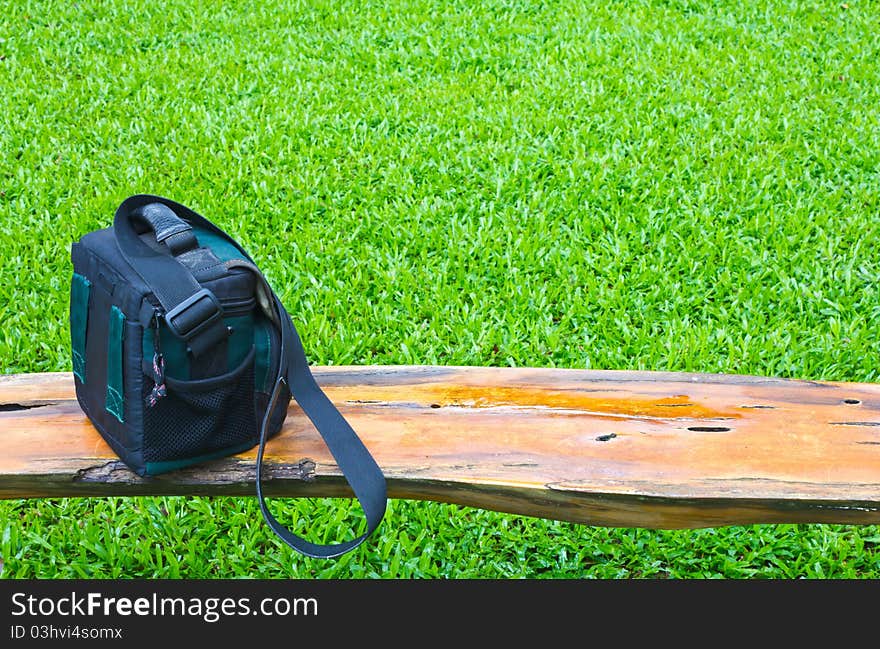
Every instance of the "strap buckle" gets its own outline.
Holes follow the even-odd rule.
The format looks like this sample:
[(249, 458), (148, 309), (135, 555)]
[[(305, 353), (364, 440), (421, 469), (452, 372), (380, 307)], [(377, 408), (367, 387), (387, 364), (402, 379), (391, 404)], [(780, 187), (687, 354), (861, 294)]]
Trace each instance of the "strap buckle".
[(219, 301), (213, 293), (205, 288), (203, 288), (176, 306), (165, 314), (165, 321), (171, 331), (178, 337), (188, 341), (211, 327), (216, 322), (221, 319), (222, 309)]

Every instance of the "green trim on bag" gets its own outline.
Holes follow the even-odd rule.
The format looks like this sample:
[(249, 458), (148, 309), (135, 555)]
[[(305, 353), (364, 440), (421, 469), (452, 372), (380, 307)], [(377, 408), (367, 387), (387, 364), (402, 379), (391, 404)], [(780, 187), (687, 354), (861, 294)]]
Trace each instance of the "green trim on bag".
[(193, 232), (200, 247), (210, 248), (215, 255), (222, 261), (228, 261), (234, 259), (246, 259), (245, 255), (234, 245), (221, 236), (205, 229), (193, 226)]
[(223, 318), (227, 326), (232, 328), (232, 332), (228, 338), (227, 343), (227, 366), (230, 371), (240, 365), (245, 359), (249, 353), (254, 343), (254, 324), (252, 315)]
[[(190, 364), (185, 342), (173, 334), (163, 321), (160, 325), (159, 331), (160, 339), (160, 346), (165, 363), (165, 372), (167, 376), (183, 380), (190, 380)], [(155, 352), (153, 343), (154, 327), (146, 327), (143, 334), (142, 345), (142, 351), (143, 357), (147, 362), (151, 363)]]
[(83, 276), (77, 273), (73, 273), (71, 289), (71, 305), (70, 318), (72, 359), (73, 373), (82, 383), (86, 383), (86, 339), (88, 319), (88, 308), (91, 283)]
[(199, 463), (240, 453), (250, 449), (256, 444), (256, 441), (249, 441), (238, 446), (225, 448), (206, 454), (194, 457), (181, 459), (155, 462), (149, 462), (145, 463), (145, 467), (147, 475), (156, 475), (183, 468)]
[(123, 346), (125, 317), (121, 310), (115, 306), (111, 306), (108, 330), (107, 379), (105, 409), (116, 417), (120, 422), (124, 424), (123, 357), (124, 350)]
[[(165, 363), (165, 372), (167, 376), (181, 380), (190, 380), (190, 363), (186, 348), (185, 342), (173, 334), (163, 322), (160, 326), (160, 345)], [(225, 323), (234, 329), (228, 340), (227, 353), (227, 366), (230, 371), (242, 363), (254, 343), (254, 323), (251, 315), (223, 319)], [(142, 343), (142, 350), (143, 358), (148, 362), (152, 362), (155, 350), (153, 341), (154, 331), (153, 327), (144, 328)]]

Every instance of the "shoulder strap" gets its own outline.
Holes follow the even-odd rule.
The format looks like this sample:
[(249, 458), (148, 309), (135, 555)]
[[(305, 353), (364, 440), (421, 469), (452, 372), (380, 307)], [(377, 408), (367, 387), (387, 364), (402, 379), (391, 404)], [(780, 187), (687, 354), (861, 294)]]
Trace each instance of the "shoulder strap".
[[(234, 240), (208, 220), (182, 205), (163, 197), (148, 195), (135, 195), (123, 202), (117, 210), (114, 221), (114, 228), (120, 252), (156, 295), (166, 312), (166, 322), (170, 313), (188, 315), (186, 311), (208, 312), (203, 309), (213, 296), (202, 288), (189, 271), (171, 255), (158, 253), (140, 239), (132, 227), (131, 218), (134, 211), (154, 203), (160, 203), (168, 207), (182, 220), (205, 228), (223, 237), (237, 248), (249, 263), (267, 295), (271, 296), (281, 340), (280, 359), (270, 401), (260, 427), (260, 439), (257, 460), (256, 490), (262, 514), (270, 528), (292, 548), (307, 556), (325, 558), (342, 555), (360, 545), (378, 526), (384, 516), (387, 500), (386, 482), (381, 470), (356, 433), (317, 384), (311, 372), (298, 334), (287, 311), (251, 258)], [(288, 530), (269, 512), (262, 488), (262, 466), (270, 422), (285, 386), (318, 430), (363, 509), (368, 524), (365, 533), (347, 542), (329, 545), (312, 543)], [(213, 329), (201, 329), (202, 334), (211, 335)]]
[[(275, 297), (276, 308), (280, 311), (282, 326), (282, 355), (285, 367), (279, 370), (270, 404), (262, 422), (259, 448), (257, 458), (257, 494), (261, 510), (268, 525), (290, 546), (303, 554), (313, 557), (333, 557), (346, 553), (361, 544), (378, 526), (384, 516), (387, 499), (385, 478), (372, 456), (354, 431), (317, 384), (309, 368), (299, 336), (279, 300)], [(269, 511), (262, 491), (261, 474), (269, 422), (283, 384), (287, 384), (291, 394), (318, 430), (363, 509), (367, 523), (367, 530), (355, 539), (335, 545), (321, 545), (310, 542), (294, 534), (280, 524)]]

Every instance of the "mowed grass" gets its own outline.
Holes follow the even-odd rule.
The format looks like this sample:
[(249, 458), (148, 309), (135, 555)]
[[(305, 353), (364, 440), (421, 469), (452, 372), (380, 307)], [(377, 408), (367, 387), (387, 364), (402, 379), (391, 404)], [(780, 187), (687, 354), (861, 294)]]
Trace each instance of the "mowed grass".
[[(68, 306), (70, 244), (86, 232), (109, 225), (118, 202), (134, 192), (158, 193), (190, 205), (238, 238), (261, 265), (293, 316), (316, 364), (450, 364), (721, 372), (846, 381), (880, 381), (880, 8), (873, 2), (602, 1), (203, 2), (0, 2), (0, 368), (3, 373), (69, 371)], [(877, 526), (769, 525), (690, 531), (603, 529), (431, 503), (393, 501), (380, 531), (356, 551), (332, 562), (306, 559), (289, 550), (264, 526), (253, 498), (115, 498), (1, 502), (0, 569), (4, 577), (335, 577), (515, 578), (880, 577), (880, 531)], [(351, 503), (345, 500), (281, 500), (272, 511), (318, 540), (344, 536)]]

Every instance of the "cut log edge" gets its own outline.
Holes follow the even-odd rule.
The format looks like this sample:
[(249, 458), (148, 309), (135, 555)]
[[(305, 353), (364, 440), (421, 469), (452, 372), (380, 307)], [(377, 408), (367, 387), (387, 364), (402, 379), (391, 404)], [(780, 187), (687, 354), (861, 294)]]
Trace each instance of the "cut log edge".
[[(388, 494), (391, 499), (432, 501), (505, 513), (595, 526), (661, 529), (689, 529), (761, 524), (825, 523), (848, 524), (880, 524), (880, 500), (858, 501), (815, 498), (794, 498), (702, 497), (684, 496), (679, 498), (638, 493), (587, 491), (555, 485), (524, 486), (499, 483), (428, 478), (396, 477), (388, 475)], [(242, 497), (255, 496), (253, 462), (220, 460), (220, 466), (185, 469), (165, 477), (139, 478), (117, 459), (65, 476), (56, 474), (3, 477), (0, 481), (0, 499), (166, 496)], [(330, 473), (316, 475), (314, 463), (303, 459), (296, 463), (272, 465), (267, 471), (271, 477), (263, 481), (266, 496), (280, 498), (352, 498), (352, 493), (341, 476)]]

